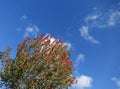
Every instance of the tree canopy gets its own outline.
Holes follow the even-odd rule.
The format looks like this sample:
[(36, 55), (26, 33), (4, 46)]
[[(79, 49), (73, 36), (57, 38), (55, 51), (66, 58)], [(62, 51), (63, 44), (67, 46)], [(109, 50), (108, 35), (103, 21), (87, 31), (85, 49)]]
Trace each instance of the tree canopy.
[(72, 61), (70, 59), (70, 52), (71, 51), (67, 50), (67, 46), (61, 41), (57, 39), (53, 41), (52, 40), (51, 41), (52, 37), (51, 35), (45, 35), (43, 34), (32, 40), (30, 38), (26, 38), (23, 42), (19, 44), (17, 48), (17, 52), (15, 57), (13, 60), (10, 54), (11, 49), (9, 48), (4, 52), (0, 52), (0, 57), (2, 65), (0, 73), (1, 82), (6, 88), (11, 89), (63, 89), (61, 88), (68, 89), (75, 81), (75, 76), (74, 78), (71, 74), (73, 71)]

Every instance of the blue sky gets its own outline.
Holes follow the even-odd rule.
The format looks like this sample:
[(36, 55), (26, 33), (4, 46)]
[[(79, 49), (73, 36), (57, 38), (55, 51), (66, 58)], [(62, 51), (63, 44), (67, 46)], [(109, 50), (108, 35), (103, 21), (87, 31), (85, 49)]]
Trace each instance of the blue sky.
[(1, 0), (0, 3), (0, 50), (5, 50), (9, 45), (12, 49), (11, 55), (15, 58), (15, 54), (18, 43), (20, 43), (24, 38), (28, 36), (32, 38), (33, 38), (43, 33), (51, 34), (55, 34), (53, 39), (59, 38), (63, 40), (64, 43), (68, 46), (72, 53), (71, 58), (76, 71), (72, 74), (77, 77), (78, 83), (74, 85), (75, 86), (69, 89), (119, 89), (120, 87), (120, 64), (119, 66), (120, 60), (120, 5), (120, 1), (118, 0), (18, 0), (20, 1), (12, 0), (13, 1), (7, 0)]

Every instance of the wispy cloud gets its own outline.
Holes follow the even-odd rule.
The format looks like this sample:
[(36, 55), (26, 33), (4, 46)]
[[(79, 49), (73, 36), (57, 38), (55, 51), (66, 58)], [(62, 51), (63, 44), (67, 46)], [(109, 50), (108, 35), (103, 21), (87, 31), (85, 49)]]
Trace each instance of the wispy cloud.
[(35, 25), (30, 25), (32, 26), (28, 26), (26, 27), (24, 37), (29, 37), (31, 35), (35, 37), (37, 37), (37, 33), (39, 32), (39, 28)]
[(85, 55), (80, 53), (77, 58), (77, 61), (82, 61), (82, 63), (85, 59)]
[(99, 41), (93, 38), (89, 33), (88, 26), (84, 26), (79, 29), (79, 30), (81, 34), (81, 38), (82, 37), (87, 40), (95, 44), (99, 44)]
[(112, 8), (105, 11), (101, 9), (102, 10), (95, 8), (93, 12), (87, 15), (84, 20), (84, 24), (79, 28), (80, 34), (81, 32), (81, 37), (85, 38), (84, 39), (89, 41), (95, 44), (99, 44), (100, 42), (94, 38), (94, 37), (90, 35), (89, 31), (92, 31), (92, 29), (97, 29), (95, 28), (100, 29), (102, 29), (112, 27), (120, 26), (120, 4), (115, 6), (114, 7), (116, 8)]
[(108, 26), (114, 26), (118, 24), (120, 24), (120, 9), (117, 10), (113, 11), (115, 10), (110, 10), (108, 14), (109, 19), (108, 19), (106, 23), (107, 23)]
[(20, 21), (22, 24), (22, 26), (18, 28), (17, 27), (17, 31), (22, 32), (20, 31), (24, 32), (23, 36), (24, 38), (29, 37), (33, 36), (31, 37), (37, 37), (37, 35), (39, 31), (39, 30), (38, 26), (30, 22), (29, 21), (27, 16), (26, 15), (22, 15), (24, 16), (21, 16)]
[(83, 63), (85, 61), (85, 57), (86, 55), (82, 53), (80, 53), (79, 55), (78, 53), (78, 57), (77, 55), (75, 62), (74, 60), (75, 73), (77, 75), (81, 74), (79, 72), (79, 68), (81, 67), (79, 67), (81, 63)]
[(112, 80), (113, 81), (115, 82), (119, 89), (120, 89), (120, 79), (115, 77), (113, 77)]
[(82, 75), (79, 77), (77, 77), (77, 82), (74, 86), (75, 89), (84, 89), (91, 88), (93, 80), (90, 76)]
[(25, 15), (24, 15), (20, 18), (21, 20), (22, 21), (28, 20), (26, 19), (29, 18)]

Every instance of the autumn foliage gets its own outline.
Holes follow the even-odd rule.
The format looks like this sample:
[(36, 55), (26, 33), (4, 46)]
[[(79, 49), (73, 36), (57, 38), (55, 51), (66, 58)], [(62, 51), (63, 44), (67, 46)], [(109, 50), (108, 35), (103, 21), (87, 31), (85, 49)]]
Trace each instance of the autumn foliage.
[(2, 69), (0, 73), (1, 80), (3, 85), (9, 89), (9, 88), (12, 89), (63, 89), (61, 88), (67, 89), (74, 83), (75, 79), (75, 77), (72, 77), (71, 74), (73, 71), (72, 63), (70, 59), (70, 51), (65, 49), (68, 47), (62, 42), (59, 40), (55, 40), (53, 41), (51, 40), (52, 36), (50, 35), (45, 36), (44, 34), (43, 34), (32, 40), (29, 39), (31, 38), (26, 38), (23, 42), (18, 45), (17, 51), (15, 59), (12, 59), (10, 55), (10, 50), (12, 49), (8, 48), (5, 52), (1, 52), (0, 55), (2, 65)]

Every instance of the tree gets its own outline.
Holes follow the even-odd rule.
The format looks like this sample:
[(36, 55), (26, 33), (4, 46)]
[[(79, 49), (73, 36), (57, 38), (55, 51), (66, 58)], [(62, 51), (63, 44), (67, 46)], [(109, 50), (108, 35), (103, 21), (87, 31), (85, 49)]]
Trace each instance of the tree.
[(73, 71), (72, 63), (70, 59), (70, 51), (65, 48), (67, 48), (62, 41), (58, 40), (54, 40), (53, 43), (51, 39), (53, 37), (50, 35), (45, 36), (44, 34), (43, 34), (32, 40), (30, 38), (26, 38), (23, 42), (18, 45), (17, 51), (15, 59), (12, 59), (10, 55), (10, 53), (11, 49), (9, 48), (4, 52), (0, 52), (0, 54), (2, 65), (2, 69), (0, 73), (0, 77), (3, 85), (9, 89), (63, 89), (61, 88), (67, 89), (74, 83), (75, 79), (75, 77), (72, 77), (71, 74)]

